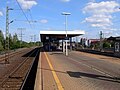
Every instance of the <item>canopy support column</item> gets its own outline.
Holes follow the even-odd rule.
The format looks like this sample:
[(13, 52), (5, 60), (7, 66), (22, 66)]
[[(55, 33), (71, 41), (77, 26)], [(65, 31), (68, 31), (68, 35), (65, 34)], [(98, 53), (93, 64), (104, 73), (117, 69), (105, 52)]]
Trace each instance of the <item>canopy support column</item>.
[(72, 37), (70, 37), (70, 51), (72, 51)]
[(62, 47), (63, 45), (62, 49), (63, 47), (62, 51), (63, 49), (63, 53), (65, 53), (65, 43), (62, 39), (62, 45), (63, 43)]

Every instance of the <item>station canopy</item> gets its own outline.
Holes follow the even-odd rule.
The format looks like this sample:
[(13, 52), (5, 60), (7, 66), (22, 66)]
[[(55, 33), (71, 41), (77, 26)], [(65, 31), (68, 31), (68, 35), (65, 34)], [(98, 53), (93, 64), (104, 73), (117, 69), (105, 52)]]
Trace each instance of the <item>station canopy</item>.
[(69, 38), (77, 36), (84, 35), (85, 33), (86, 32), (79, 30), (69, 31), (65, 32), (67, 31), (48, 31), (44, 30), (46, 31), (40, 31), (41, 41), (44, 42), (45, 40), (50, 38), (51, 39), (64, 40), (66, 37), (66, 32), (67, 34), (68, 39)]

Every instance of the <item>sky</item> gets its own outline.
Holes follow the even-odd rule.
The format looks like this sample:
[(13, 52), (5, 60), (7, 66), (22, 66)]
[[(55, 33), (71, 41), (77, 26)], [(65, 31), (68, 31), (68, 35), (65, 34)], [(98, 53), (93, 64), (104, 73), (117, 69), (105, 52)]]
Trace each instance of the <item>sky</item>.
[(99, 38), (99, 32), (102, 31), (103, 31), (104, 37), (115, 36), (120, 36), (120, 0), (0, 0), (0, 28), (5, 34), (6, 20), (6, 6), (10, 6), (8, 7), (13, 9), (14, 10), (9, 10), (9, 22), (13, 20), (13, 23), (10, 23), (9, 26), (9, 31), (12, 35), (16, 33), (20, 36), (20, 28), (22, 28), (23, 32), (23, 40), (28, 42), (32, 40), (32, 41), (34, 40), (30, 38), (35, 35), (36, 35), (36, 38), (37, 42), (40, 38), (39, 37), (40, 30), (65, 30), (65, 16), (64, 16), (60, 13), (64, 12), (68, 12), (72, 14), (68, 16), (68, 26), (67, 30), (81, 30), (85, 31), (86, 34), (80, 37), (82, 37), (90, 39)]

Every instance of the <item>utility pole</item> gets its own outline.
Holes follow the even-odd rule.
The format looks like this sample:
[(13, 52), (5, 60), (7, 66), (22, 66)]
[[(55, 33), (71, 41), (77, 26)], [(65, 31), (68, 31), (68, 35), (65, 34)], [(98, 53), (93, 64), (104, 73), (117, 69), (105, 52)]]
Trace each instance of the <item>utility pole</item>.
[(36, 39), (36, 35), (34, 35), (34, 47), (35, 45)]
[(101, 30), (100, 32), (100, 51), (104, 50), (103, 49), (103, 34)]
[(9, 64), (9, 9), (7, 5), (6, 10), (6, 34), (5, 47), (5, 64)]
[(33, 35), (30, 35), (30, 40), (32, 46)]
[(32, 44), (33, 39), (33, 35), (30, 35), (30, 42), (31, 46), (33, 46), (33, 42)]
[(25, 30), (25, 28), (18, 28), (19, 31), (20, 29), (20, 49), (22, 45), (22, 38), (24, 34), (23, 35), (23, 30)]
[(9, 23), (10, 25), (13, 21), (13, 20), (9, 22), (9, 10), (13, 10), (11, 7), (10, 9), (7, 5), (6, 10), (6, 31), (5, 38), (6, 36), (5, 45), (5, 64), (9, 64)]
[(30, 42), (32, 42), (33, 36), (32, 34), (30, 37)]

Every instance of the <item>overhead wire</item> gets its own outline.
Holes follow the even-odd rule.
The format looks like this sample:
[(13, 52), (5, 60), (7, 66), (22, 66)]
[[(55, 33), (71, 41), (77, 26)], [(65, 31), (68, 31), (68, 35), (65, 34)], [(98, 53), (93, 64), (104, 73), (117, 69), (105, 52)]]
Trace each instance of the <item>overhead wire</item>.
[[(31, 9), (28, 9), (30, 15), (31, 21), (29, 21), (33, 23), (34, 22), (31, 12)], [(33, 24), (33, 28), (35, 28), (34, 24)], [(29, 6), (27, 2), (26, 4), (28, 6)]]
[(16, 0), (17, 3), (22, 12), (29, 24), (32, 29), (32, 26), (28, 18), (22, 8), (18, 1), (19, 0)]
[[(29, 10), (30, 14), (31, 22), (34, 23), (33, 17), (30, 9)], [(35, 25), (33, 23), (33, 27), (35, 30)]]
[[(33, 23), (32, 26), (33, 24), (33, 29), (35, 29), (36, 28), (34, 24), (34, 23), (37, 21), (33, 20), (32, 12), (31, 14), (31, 9), (28, 10), (30, 15), (31, 21)], [(35, 34), (32, 36), (37, 36)], [(28, 2), (27, 5), (28, 7)], [(34, 38), (35, 40), (35, 37)]]
[[(30, 23), (35, 23), (37, 21), (33, 20), (33, 18), (31, 12), (31, 10), (29, 8), (28, 10), (30, 13), (29, 12), (31, 20), (29, 20), (27, 16), (23, 10), (19, 2), (17, 1), (19, 0), (16, 0), (17, 3), (22, 12), (25, 17), (27, 21), (30, 25), (31, 29), (35, 29), (35, 25)], [(25, 4), (28, 6), (28, 3)]]

